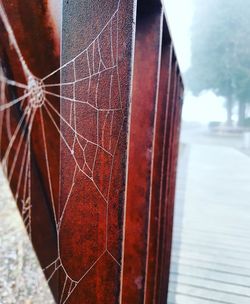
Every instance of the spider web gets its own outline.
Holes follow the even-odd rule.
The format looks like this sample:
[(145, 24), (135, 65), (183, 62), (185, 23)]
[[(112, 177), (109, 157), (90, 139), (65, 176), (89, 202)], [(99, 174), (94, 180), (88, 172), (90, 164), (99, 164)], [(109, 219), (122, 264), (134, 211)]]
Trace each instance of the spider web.
[[(106, 205), (106, 226), (108, 226), (109, 193), (115, 154), (125, 118), (121, 97), (121, 90), (118, 65), (118, 20), (119, 2), (116, 10), (108, 22), (94, 40), (75, 57), (54, 71), (40, 79), (34, 76), (26, 64), (3, 6), (0, 0), (0, 18), (8, 35), (9, 43), (16, 53), (26, 79), (26, 83), (21, 83), (9, 78), (3, 64), (0, 65), (0, 143), (2, 143), (3, 128), (8, 135), (9, 141), (5, 153), (1, 155), (3, 168), (10, 184), (14, 173), (19, 172), (15, 199), (21, 201), (21, 214), (30, 239), (32, 235), (31, 220), (32, 203), (31, 198), (31, 148), (32, 144), (31, 137), (35, 116), (39, 114), (41, 125), (43, 146), (46, 165), (46, 169), (53, 212), (57, 230), (57, 240), (59, 240), (60, 228), (69, 203), (69, 199), (76, 180), (76, 175), (81, 174), (91, 181), (97, 191), (101, 196)], [(57, 212), (52, 186), (53, 177), (50, 169), (49, 154), (46, 138), (45, 114), (51, 121), (61, 140), (61, 145), (67, 149), (74, 163), (72, 184), (66, 200), (61, 211)], [(58, 256), (53, 262), (46, 266), (43, 270), (50, 274), (48, 278), (48, 283), (59, 270), (64, 272), (65, 278), (59, 303), (65, 303), (78, 284), (96, 264), (105, 253), (109, 254), (116, 263), (120, 265), (108, 249), (107, 240), (108, 228), (106, 228), (106, 245), (105, 249), (83, 274), (79, 280), (71, 278), (64, 266), (61, 257), (58, 243)], [(103, 180), (97, 179), (98, 164), (98, 158), (100, 154), (105, 155), (110, 161), (108, 165), (109, 176)], [(11, 125), (11, 110), (14, 106), (22, 110), (21, 118), (14, 129)], [(60, 113), (51, 101), (51, 96), (66, 107), (65, 113)], [(102, 41), (104, 35), (109, 38), (109, 59), (103, 47)], [(17, 89), (20, 94), (13, 100), (7, 90), (12, 87)], [(58, 73), (62, 76), (60, 83), (51, 83), (51, 79)], [(84, 121), (90, 125), (87, 133), (80, 126)], [(22, 151), (21, 167), (17, 169), (17, 159)], [(9, 157), (14, 145), (16, 150), (13, 158)], [(58, 127), (55, 117), (60, 119), (61, 128)], [(53, 88), (58, 88), (59, 94), (54, 93)], [(106, 96), (102, 94), (107, 91)]]

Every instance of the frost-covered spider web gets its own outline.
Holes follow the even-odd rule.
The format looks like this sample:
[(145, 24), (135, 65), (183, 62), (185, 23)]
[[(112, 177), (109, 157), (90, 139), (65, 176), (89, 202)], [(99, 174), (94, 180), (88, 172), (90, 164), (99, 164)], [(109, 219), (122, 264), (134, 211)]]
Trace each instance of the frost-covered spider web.
[[(31, 217), (32, 213), (31, 186), (31, 162), (32, 130), (36, 116), (39, 116), (42, 130), (41, 139), (43, 143), (46, 166), (47, 178), (57, 234), (57, 239), (59, 243), (61, 226), (70, 201), (71, 194), (75, 184), (77, 176), (82, 175), (90, 181), (105, 204), (106, 226), (108, 226), (108, 213), (110, 193), (110, 186), (115, 155), (125, 117), (122, 103), (118, 64), (118, 17), (119, 5), (110, 19), (93, 41), (75, 57), (57, 69), (40, 79), (33, 75), (24, 59), (3, 6), (0, 1), (0, 18), (7, 32), (10, 46), (14, 49), (22, 68), (26, 81), (22, 83), (8, 77), (4, 64), (0, 64), (0, 145), (2, 141), (3, 129), (7, 134), (9, 141), (6, 149), (1, 157), (3, 168), (10, 184), (14, 174), (19, 171), (15, 198), (21, 202), (21, 212), (28, 234), (32, 237)], [(70, 157), (74, 164), (72, 168), (72, 183), (66, 200), (63, 204), (61, 210), (57, 210), (52, 184), (53, 179), (49, 157), (49, 150), (47, 146), (45, 122), (45, 115), (49, 119), (60, 137), (62, 148), (67, 150)], [(108, 249), (107, 240), (108, 228), (106, 227), (106, 243), (104, 250), (85, 268), (80, 277), (72, 278), (69, 274), (61, 259), (60, 247), (58, 242), (58, 257), (44, 268), (50, 281), (59, 270), (64, 273), (65, 278), (60, 298), (60, 303), (65, 303), (78, 284), (105, 254), (109, 254), (118, 265), (119, 262)], [(11, 127), (11, 112), (12, 108), (18, 108), (22, 114), (15, 128)], [(105, 176), (100, 176), (99, 172), (100, 158), (105, 159), (106, 172)], [(52, 98), (64, 105), (61, 113), (51, 100)], [(9, 91), (13, 86), (17, 91), (19, 95), (12, 99)], [(53, 83), (52, 79), (58, 74), (62, 77), (60, 83)], [(17, 159), (22, 152), (21, 167), (17, 168)], [(11, 151), (15, 145), (15, 157), (10, 157)], [(58, 124), (56, 119), (60, 119), (60, 128)], [(104, 38), (109, 43), (102, 43)], [(55, 88), (59, 92), (55, 94)]]

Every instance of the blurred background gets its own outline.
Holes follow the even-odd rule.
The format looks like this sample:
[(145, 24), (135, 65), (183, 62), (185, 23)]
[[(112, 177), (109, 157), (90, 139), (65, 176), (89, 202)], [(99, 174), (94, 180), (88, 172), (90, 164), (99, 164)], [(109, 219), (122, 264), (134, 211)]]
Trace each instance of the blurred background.
[(248, 0), (165, 0), (166, 10), (173, 39), (185, 86), (185, 90), (178, 169), (170, 279), (168, 304), (204, 304), (213, 303), (236, 304), (250, 303), (250, 144), (250, 26), (250, 4)]

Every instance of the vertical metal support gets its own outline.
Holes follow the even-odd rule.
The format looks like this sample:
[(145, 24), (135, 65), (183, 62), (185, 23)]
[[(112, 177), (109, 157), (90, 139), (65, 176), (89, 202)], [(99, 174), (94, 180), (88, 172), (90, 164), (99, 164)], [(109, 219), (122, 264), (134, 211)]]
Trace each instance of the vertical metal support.
[(61, 103), (61, 130), (62, 134), (61, 145), (61, 188), (59, 222), (59, 252), (61, 260), (59, 292), (62, 300), (68, 303), (117, 303), (119, 297), (123, 231), (123, 221), (127, 150), (128, 109), (130, 104), (135, 13), (135, 1), (113, 0), (103, 2), (95, 1), (70, 1), (64, 0), (63, 12), (62, 58), (61, 81), (61, 94), (63, 95)]
[(150, 204), (152, 193), (152, 163), (154, 151), (155, 127), (155, 119), (158, 95), (160, 61), (162, 34), (162, 11), (160, 3), (155, 1), (138, 1), (137, 16), (133, 83), (128, 154), (126, 196), (126, 210), (124, 226), (125, 233), (124, 244), (124, 252), (122, 276), (121, 303), (142, 303), (144, 298), (145, 286), (145, 278), (147, 274), (148, 239), (149, 235), (148, 231), (150, 218), (151, 208)]
[(158, 103), (156, 111), (155, 133), (154, 146), (154, 153), (152, 173), (151, 206), (151, 211), (149, 235), (148, 256), (148, 271), (146, 279), (147, 288), (145, 297), (147, 303), (155, 303), (157, 285), (156, 284), (157, 269), (159, 252), (161, 250), (161, 245), (159, 237), (160, 236), (161, 220), (161, 214), (163, 205), (162, 202), (163, 179), (164, 173), (164, 156), (166, 148), (166, 139), (164, 135), (165, 134), (166, 122), (168, 121), (169, 101), (169, 96), (168, 92), (170, 87), (171, 70), (172, 56), (173, 51), (171, 43), (171, 40), (166, 23), (164, 18), (163, 23), (163, 30), (162, 43), (161, 58), (160, 79), (158, 97)]
[[(20, 98), (22, 102), (17, 103), (13, 106), (1, 112), (0, 144), (3, 167), (24, 222), (26, 228), (43, 269), (57, 257), (57, 242), (56, 225), (53, 213), (53, 198), (56, 205), (58, 200), (59, 172), (59, 136), (53, 124), (48, 117), (43, 107), (35, 111), (34, 105), (28, 105), (28, 100), (21, 97), (27, 93), (29, 77), (41, 78), (60, 65), (60, 60), (58, 50), (59, 40), (54, 34), (54, 30), (45, 1), (10, 1), (1, 0), (0, 5), (1, 12), (0, 25), (0, 69), (4, 72), (0, 81), (1, 85), (0, 91), (1, 104)], [(50, 102), (58, 111), (60, 105), (54, 97), (50, 96)], [(57, 298), (57, 280), (50, 282), (55, 297)], [(55, 83), (59, 83), (60, 79), (56, 75), (49, 80)], [(48, 165), (51, 176), (51, 184), (48, 178)], [(55, 121), (59, 126), (59, 118), (55, 116)], [(50, 274), (44, 269), (45, 275), (49, 278)], [(55, 95), (58, 91), (55, 87), (52, 91)], [(2, 85), (5, 81), (5, 77), (7, 82), (6, 87)], [(31, 108), (28, 116), (28, 107)]]

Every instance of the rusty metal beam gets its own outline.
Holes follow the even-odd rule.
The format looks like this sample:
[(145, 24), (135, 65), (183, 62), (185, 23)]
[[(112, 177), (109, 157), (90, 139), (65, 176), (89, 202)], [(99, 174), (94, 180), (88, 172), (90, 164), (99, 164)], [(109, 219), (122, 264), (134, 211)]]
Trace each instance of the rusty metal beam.
[(124, 241), (124, 253), (122, 275), (121, 303), (140, 303), (143, 301), (145, 289), (145, 278), (147, 274), (148, 239), (149, 235), (150, 206), (152, 185), (152, 166), (155, 132), (155, 119), (157, 103), (159, 80), (160, 58), (163, 16), (160, 4), (156, 5), (153, 1), (151, 6), (144, 7), (139, 1), (137, 11), (134, 67), (132, 99), (131, 104), (130, 131), (128, 142), (128, 158), (126, 194), (126, 206), (124, 228), (125, 232)]

